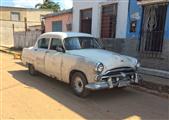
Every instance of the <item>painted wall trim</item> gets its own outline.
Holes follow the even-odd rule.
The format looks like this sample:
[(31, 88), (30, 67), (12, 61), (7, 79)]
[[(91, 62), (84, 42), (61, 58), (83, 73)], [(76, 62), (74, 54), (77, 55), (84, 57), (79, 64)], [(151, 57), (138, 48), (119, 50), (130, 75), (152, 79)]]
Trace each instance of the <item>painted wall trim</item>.
[(166, 20), (165, 27), (164, 40), (169, 40), (169, 4), (168, 4), (166, 16)]

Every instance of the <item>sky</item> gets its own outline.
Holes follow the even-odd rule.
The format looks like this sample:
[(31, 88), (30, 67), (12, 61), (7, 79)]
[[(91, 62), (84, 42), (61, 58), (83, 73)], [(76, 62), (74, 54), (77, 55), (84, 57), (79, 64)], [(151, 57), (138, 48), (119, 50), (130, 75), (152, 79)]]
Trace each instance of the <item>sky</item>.
[[(18, 7), (33, 8), (34, 8), (37, 3), (43, 3), (43, 0), (0, 0), (0, 6), (7, 6)], [(62, 10), (63, 9), (68, 9), (72, 7), (72, 0), (53, 0), (51, 1), (58, 2), (60, 5)]]

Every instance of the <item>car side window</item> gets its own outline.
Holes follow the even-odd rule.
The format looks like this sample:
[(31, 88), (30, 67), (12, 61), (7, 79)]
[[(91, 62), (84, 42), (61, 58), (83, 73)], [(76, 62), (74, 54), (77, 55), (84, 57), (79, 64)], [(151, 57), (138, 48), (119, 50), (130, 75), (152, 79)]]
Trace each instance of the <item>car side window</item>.
[(49, 38), (43, 38), (39, 40), (38, 43), (38, 48), (47, 49), (48, 49), (49, 42)]
[(62, 47), (63, 46), (61, 40), (56, 38), (52, 38), (51, 41), (50, 50), (56, 50), (57, 47)]

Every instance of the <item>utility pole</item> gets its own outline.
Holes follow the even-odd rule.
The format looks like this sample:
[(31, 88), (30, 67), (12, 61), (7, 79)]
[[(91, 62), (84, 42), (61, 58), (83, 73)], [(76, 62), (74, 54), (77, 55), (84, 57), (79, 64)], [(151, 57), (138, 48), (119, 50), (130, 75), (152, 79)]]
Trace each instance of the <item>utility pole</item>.
[(24, 18), (25, 29), (25, 33), (27, 30), (27, 18), (25, 16)]
[(15, 29), (14, 28), (14, 24), (12, 24), (13, 34), (14, 34)]
[(44, 18), (42, 18), (41, 21), (41, 33), (43, 34), (45, 31)]

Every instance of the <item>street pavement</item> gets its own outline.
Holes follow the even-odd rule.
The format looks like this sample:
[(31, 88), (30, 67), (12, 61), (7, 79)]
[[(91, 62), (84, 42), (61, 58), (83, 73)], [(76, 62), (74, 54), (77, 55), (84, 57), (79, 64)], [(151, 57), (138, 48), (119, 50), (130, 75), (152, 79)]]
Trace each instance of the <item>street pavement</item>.
[(22, 65), (20, 60), (14, 60), (12, 55), (5, 54), (0, 52), (0, 81), (0, 107), (1, 105), (0, 113), (1, 119), (98, 119), (123, 120), (121, 119), (130, 120), (169, 120), (169, 101), (168, 99), (157, 96), (131, 88), (119, 89), (106, 90), (93, 92), (91, 95), (84, 99), (76, 96), (72, 93), (71, 89), (68, 85), (43, 75), (34, 76), (30, 76), (26, 68)]

